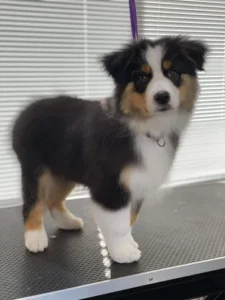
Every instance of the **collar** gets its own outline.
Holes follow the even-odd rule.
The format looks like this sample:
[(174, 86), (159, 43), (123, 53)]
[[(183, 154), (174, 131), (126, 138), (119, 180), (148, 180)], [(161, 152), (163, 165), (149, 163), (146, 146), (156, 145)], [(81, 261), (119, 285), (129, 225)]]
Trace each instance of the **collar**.
[(159, 147), (164, 147), (166, 143), (164, 138), (163, 136), (157, 137), (156, 137), (152, 135), (148, 132), (147, 134), (146, 132), (146, 136), (151, 139), (157, 143)]

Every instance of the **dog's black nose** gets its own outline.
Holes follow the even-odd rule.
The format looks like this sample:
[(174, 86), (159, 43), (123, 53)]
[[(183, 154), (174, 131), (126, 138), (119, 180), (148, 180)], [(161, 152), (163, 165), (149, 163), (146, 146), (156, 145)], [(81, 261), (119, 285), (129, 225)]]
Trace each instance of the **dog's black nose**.
[(169, 93), (166, 91), (162, 91), (157, 93), (154, 95), (154, 98), (157, 103), (157, 104), (162, 105), (167, 105), (169, 103), (170, 97)]

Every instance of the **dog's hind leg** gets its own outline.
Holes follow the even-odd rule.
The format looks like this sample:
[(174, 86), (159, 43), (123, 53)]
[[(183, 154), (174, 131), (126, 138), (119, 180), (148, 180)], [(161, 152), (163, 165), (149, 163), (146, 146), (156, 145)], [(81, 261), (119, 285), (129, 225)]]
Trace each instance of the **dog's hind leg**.
[(62, 178), (53, 175), (49, 170), (46, 174), (47, 193), (47, 197), (46, 202), (52, 216), (56, 222), (59, 228), (66, 230), (75, 230), (83, 228), (83, 220), (80, 218), (74, 216), (68, 209), (65, 205), (65, 200), (68, 194), (71, 192), (75, 185), (75, 183), (66, 180)]
[(22, 187), (24, 204), (23, 205), (23, 213), (25, 229), (25, 233), (24, 235), (25, 241), (25, 245), (28, 250), (32, 252), (40, 252), (47, 248), (48, 244), (48, 240), (43, 221), (43, 217), (45, 210), (44, 188), (43, 185), (43, 174), (41, 171), (34, 168), (26, 168), (22, 165)]

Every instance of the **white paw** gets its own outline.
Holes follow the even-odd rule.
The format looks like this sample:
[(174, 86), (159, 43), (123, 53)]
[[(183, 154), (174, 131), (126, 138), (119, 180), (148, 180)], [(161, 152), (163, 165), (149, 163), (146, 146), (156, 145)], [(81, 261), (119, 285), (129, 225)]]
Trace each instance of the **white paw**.
[(46, 232), (43, 226), (42, 228), (38, 230), (34, 230), (26, 231), (24, 236), (25, 238), (25, 245), (28, 250), (35, 253), (44, 251), (45, 247), (46, 249), (48, 245), (48, 240)]
[(131, 241), (130, 236), (126, 236), (128, 237), (125, 237), (119, 241), (115, 241), (115, 243), (113, 243), (113, 245), (108, 246), (108, 250), (111, 257), (115, 262), (120, 263), (131, 263), (139, 260), (141, 256), (141, 252), (137, 247), (136, 243), (134, 244), (133, 242), (135, 241)]
[(75, 230), (82, 229), (84, 225), (84, 223), (82, 219), (74, 216), (71, 212), (66, 210), (67, 211), (52, 210), (51, 214), (60, 229), (69, 230)]

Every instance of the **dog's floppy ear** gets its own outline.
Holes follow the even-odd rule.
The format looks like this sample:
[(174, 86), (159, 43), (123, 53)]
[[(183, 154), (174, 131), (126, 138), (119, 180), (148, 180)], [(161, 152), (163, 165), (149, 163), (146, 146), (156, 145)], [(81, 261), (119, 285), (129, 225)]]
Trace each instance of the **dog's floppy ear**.
[(197, 70), (204, 70), (203, 66), (204, 68), (205, 57), (208, 51), (208, 49), (206, 45), (201, 41), (184, 39), (181, 39), (180, 42), (180, 47), (181, 45), (183, 55), (192, 62), (193, 62)]
[(128, 74), (131, 67), (132, 62), (132, 58), (134, 54), (134, 45), (131, 43), (124, 48), (118, 51), (113, 52), (104, 56), (101, 60), (105, 69), (108, 73), (113, 78), (116, 83), (123, 83), (126, 74)]
[(117, 51), (106, 55), (102, 58), (102, 62), (106, 71), (107, 71), (109, 75), (116, 79), (118, 73), (122, 68), (124, 64), (124, 58), (123, 51)]

